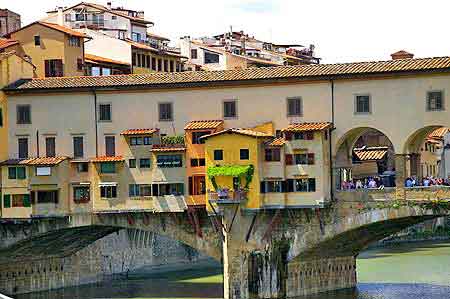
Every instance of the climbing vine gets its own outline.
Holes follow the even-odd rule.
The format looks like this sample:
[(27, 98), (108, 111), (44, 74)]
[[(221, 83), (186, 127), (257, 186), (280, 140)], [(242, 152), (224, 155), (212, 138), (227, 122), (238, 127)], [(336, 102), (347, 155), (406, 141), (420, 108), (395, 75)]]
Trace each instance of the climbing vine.
[(254, 172), (254, 165), (227, 165), (225, 166), (218, 166), (208, 167), (207, 172), (208, 179), (210, 180), (216, 192), (218, 188), (215, 178), (218, 176), (229, 176), (238, 178), (239, 185), (241, 185), (241, 181), (244, 176), (246, 182), (244, 188), (246, 190), (248, 190), (250, 184), (253, 178)]
[(183, 144), (185, 143), (184, 138), (185, 137), (181, 135), (178, 135), (174, 136), (163, 136), (161, 139), (161, 143), (167, 145)]

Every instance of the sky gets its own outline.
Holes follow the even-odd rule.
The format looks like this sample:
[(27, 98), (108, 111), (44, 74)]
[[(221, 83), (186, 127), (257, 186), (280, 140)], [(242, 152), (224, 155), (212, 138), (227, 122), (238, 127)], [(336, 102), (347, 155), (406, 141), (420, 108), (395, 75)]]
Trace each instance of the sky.
[[(317, 56), (322, 57), (322, 63), (347, 62), (390, 59), (390, 54), (402, 49), (414, 53), (417, 57), (450, 56), (450, 37), (448, 39), (450, 0), (429, 0), (425, 1), (407, 0), (274, 0), (113, 0), (113, 6), (124, 6), (128, 8), (145, 11), (146, 19), (154, 22), (155, 26), (149, 31), (169, 37), (175, 43), (182, 36), (188, 35), (194, 37), (213, 35), (230, 30), (230, 26), (236, 31), (243, 30), (261, 40), (279, 43), (296, 43), (304, 45), (315, 44)], [(58, 6), (69, 6), (82, 1), (70, 0), (0, 0), (0, 8), (6, 7), (21, 14), (23, 26), (45, 16), (45, 12)], [(89, 1), (106, 5), (107, 0)]]

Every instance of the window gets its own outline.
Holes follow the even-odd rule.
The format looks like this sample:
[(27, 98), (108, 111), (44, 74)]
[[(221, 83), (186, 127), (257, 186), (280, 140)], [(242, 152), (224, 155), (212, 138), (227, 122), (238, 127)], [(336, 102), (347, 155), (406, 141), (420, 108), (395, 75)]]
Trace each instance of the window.
[(297, 165), (313, 165), (314, 163), (315, 158), (314, 157), (314, 153), (306, 153), (302, 154), (295, 154), (294, 157), (296, 166)]
[(83, 158), (84, 154), (83, 141), (83, 137), (81, 136), (76, 136), (74, 137), (73, 138), (73, 148), (74, 158)]
[(223, 112), (224, 118), (237, 118), (237, 101), (235, 100), (232, 100), (228, 101), (224, 101), (223, 106)]
[(356, 95), (355, 100), (355, 113), (360, 114), (367, 114), (371, 113), (371, 105), (370, 96), (368, 95)]
[(55, 145), (55, 137), (46, 137), (45, 141), (46, 143), (46, 157), (54, 157), (56, 156)]
[(58, 202), (58, 191), (37, 191), (37, 202), (40, 203), (50, 203), (57, 204)]
[(191, 49), (191, 59), (197, 59), (198, 57), (198, 50), (196, 49)]
[(289, 179), (285, 182), (287, 182), (287, 192), (315, 192), (316, 190), (316, 182), (315, 178), (309, 178), (307, 179)]
[(100, 76), (101, 74), (101, 68), (99, 67), (94, 66), (92, 67), (91, 68), (91, 76)]
[(82, 13), (79, 13), (75, 14), (75, 20), (78, 21), (85, 21), (86, 19), (86, 14)]
[(143, 141), (144, 145), (152, 145), (153, 141), (152, 143), (152, 137), (150, 136), (145, 136), (144, 138), (143, 136)]
[(66, 22), (72, 22), (72, 18), (71, 14), (66, 14), (64, 15), (65, 21)]
[(168, 62), (168, 60), (164, 60), (164, 71), (167, 72), (169, 71)]
[(191, 159), (191, 167), (194, 167), (205, 166), (205, 159), (203, 158), (199, 158), (201, 159)]
[(105, 136), (105, 155), (110, 157), (115, 156), (115, 136)]
[(156, 71), (156, 58), (152, 57), (151, 60), (151, 69), (155, 71)]
[(143, 138), (141, 137), (130, 137), (130, 145), (135, 146), (144, 144), (143, 143)]
[(211, 133), (210, 131), (202, 131), (200, 132), (192, 132), (192, 144), (204, 144), (205, 142), (204, 140), (200, 139), (203, 136), (207, 135)]
[(240, 149), (240, 160), (249, 160), (249, 149)]
[(136, 168), (136, 159), (129, 159), (129, 168)]
[(77, 170), (79, 173), (83, 173), (88, 172), (88, 163), (86, 162), (80, 162), (82, 163), (77, 163)]
[(8, 179), (17, 179), (21, 180), (26, 179), (26, 171), (25, 167), (9, 167), (8, 170)]
[(119, 31), (118, 33), (118, 37), (119, 39), (124, 40), (126, 36), (125, 37), (125, 32), (123, 31)]
[(74, 202), (77, 203), (86, 203), (90, 201), (90, 188), (86, 186), (75, 186), (77, 187), (73, 187), (73, 194)]
[(53, 59), (49, 60), (45, 60), (44, 62), (45, 66), (45, 77), (62, 77), (64, 76), (63, 67), (63, 63), (61, 59)]
[(103, 174), (111, 174), (116, 173), (116, 167), (115, 163), (101, 163), (100, 166), (100, 172)]
[(160, 196), (173, 195), (177, 196), (184, 195), (184, 184), (182, 183), (171, 183), (169, 184), (153, 184), (152, 187), (152, 192), (153, 196)]
[(70, 37), (69, 38), (69, 45), (73, 47), (81, 47), (81, 39), (78, 37), (72, 36)]
[(29, 105), (18, 105), (16, 106), (17, 124), (31, 124), (31, 106)]
[(281, 161), (280, 153), (281, 153), (280, 149), (278, 148), (275, 148), (271, 149), (265, 149), (265, 161), (269, 162), (280, 161)]
[[(30, 195), (28, 194), (16, 194), (12, 195), (8, 195), (12, 197), (11, 203), (11, 207), (31, 207)], [(6, 195), (5, 196), (6, 198)]]
[(34, 42), (35, 46), (40, 46), (41, 44), (41, 40), (39, 35), (35, 35), (34, 38)]
[(287, 140), (293, 140), (291, 139), (298, 140), (313, 140), (314, 138), (314, 132), (312, 131), (309, 131), (305, 132), (286, 132), (284, 133), (286, 141)]
[(112, 20), (117, 20), (117, 16), (113, 15), (112, 18)]
[(163, 71), (162, 68), (162, 59), (158, 59), (158, 71)]
[(214, 150), (214, 160), (219, 161), (223, 160), (223, 150)]
[(162, 121), (172, 121), (173, 119), (172, 103), (159, 103), (159, 120)]
[(111, 104), (99, 104), (99, 121), (111, 121), (111, 115), (112, 113)]
[(132, 35), (132, 40), (136, 42), (140, 42), (141, 40), (141, 34), (139, 33), (133, 32)]
[(206, 181), (205, 176), (194, 176), (188, 178), (189, 190), (189, 195), (202, 195), (206, 194)]
[(207, 64), (219, 63), (220, 59), (219, 60), (219, 55), (214, 53), (206, 52), (205, 50), (204, 55), (204, 63)]
[(36, 167), (36, 176), (50, 176), (51, 174), (51, 167)]
[(148, 55), (144, 56), (146, 57), (146, 67), (149, 68), (151, 67), (151, 57)]
[(129, 196), (132, 197), (136, 197), (143, 196), (145, 197), (152, 196), (152, 192), (151, 185), (139, 184), (130, 184), (129, 187)]
[(107, 76), (111, 75), (111, 68), (104, 68), (104, 66), (101, 70), (102, 73), (100, 74), (103, 76)]
[(174, 61), (170, 60), (169, 64), (170, 68), (170, 72), (174, 72)]
[(157, 163), (158, 167), (163, 168), (167, 168), (182, 167), (182, 155), (158, 155), (157, 158)]
[(262, 182), (261, 183), (261, 193), (277, 193), (284, 192), (284, 182), (282, 181), (264, 181)]
[(78, 58), (77, 61), (77, 69), (78, 71), (82, 71), (83, 69), (83, 60), (80, 58)]
[(18, 155), (19, 159), (23, 159), (28, 158), (28, 138), (19, 138), (18, 141)]
[(139, 167), (142, 168), (150, 168), (150, 159), (146, 158), (144, 159), (140, 159), (139, 162)]
[(439, 111), (444, 110), (444, 106), (443, 93), (442, 91), (430, 91), (428, 92), (427, 93), (427, 110), (430, 111)]
[(101, 198), (107, 198), (111, 199), (113, 198), (117, 198), (117, 186), (101, 186), (100, 188), (100, 192)]
[(302, 105), (302, 99), (298, 97), (294, 98), (288, 98), (287, 101), (287, 116), (290, 117), (297, 117), (302, 116), (303, 112)]

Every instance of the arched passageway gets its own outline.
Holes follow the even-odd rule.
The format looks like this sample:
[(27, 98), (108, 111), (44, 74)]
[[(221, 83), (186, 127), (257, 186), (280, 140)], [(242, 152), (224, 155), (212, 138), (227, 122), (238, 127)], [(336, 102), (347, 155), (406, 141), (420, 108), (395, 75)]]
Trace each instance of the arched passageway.
[(334, 161), (334, 165), (335, 189), (348, 189), (378, 187), (382, 185), (387, 187), (391, 187), (395, 186), (395, 151), (394, 146), (389, 137), (382, 132), (374, 128), (367, 127), (353, 128), (345, 134), (338, 140), (336, 154)]

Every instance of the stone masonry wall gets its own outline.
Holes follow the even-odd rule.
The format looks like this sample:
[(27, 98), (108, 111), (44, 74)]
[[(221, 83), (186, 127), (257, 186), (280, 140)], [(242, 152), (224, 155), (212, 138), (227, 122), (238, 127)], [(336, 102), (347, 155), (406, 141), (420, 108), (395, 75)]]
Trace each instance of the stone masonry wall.
[(69, 257), (32, 261), (26, 261), (12, 264), (0, 265), (0, 293), (15, 294), (47, 290), (97, 282), (111, 278), (112, 275), (130, 272), (145, 266), (168, 265), (178, 263), (190, 263), (206, 257), (200, 255), (193, 249), (183, 244), (150, 232), (129, 229), (114, 233), (99, 240)]

